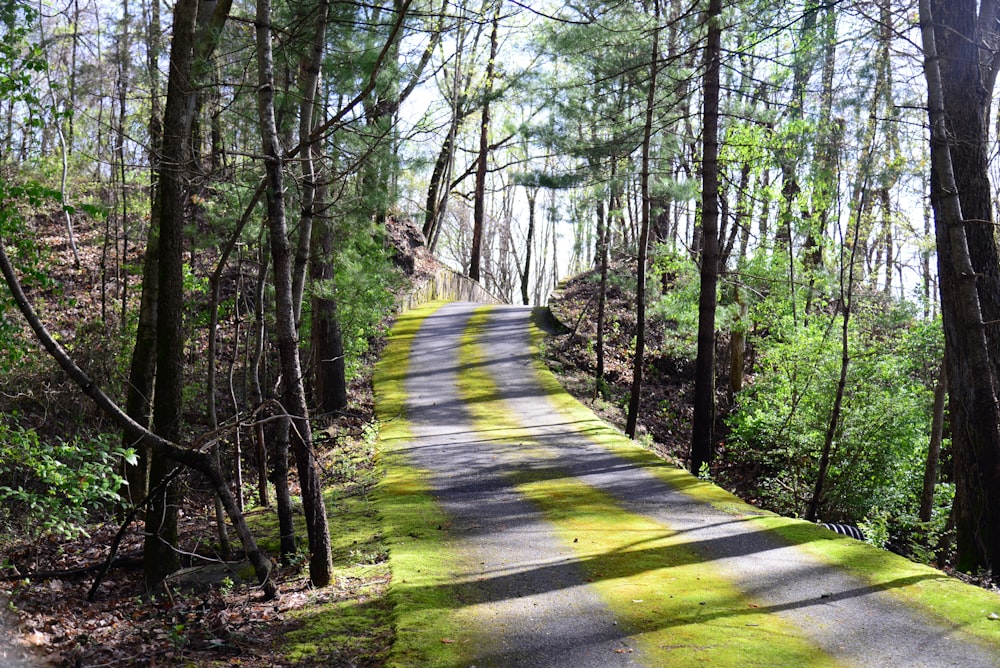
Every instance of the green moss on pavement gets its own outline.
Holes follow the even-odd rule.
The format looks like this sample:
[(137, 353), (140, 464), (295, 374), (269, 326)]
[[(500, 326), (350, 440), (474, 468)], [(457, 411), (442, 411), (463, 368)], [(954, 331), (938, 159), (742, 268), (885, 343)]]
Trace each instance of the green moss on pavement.
[(518, 490), (539, 507), (574, 554), (595, 589), (623, 626), (636, 640), (644, 661), (650, 665), (689, 666), (766, 666), (789, 665), (828, 666), (838, 665), (817, 647), (797, 637), (798, 629), (779, 617), (759, 609), (685, 544), (685, 538), (662, 524), (624, 510), (606, 494), (574, 479), (523, 481)]
[[(1000, 641), (1000, 598), (994, 593), (961, 582), (936, 569), (915, 563), (900, 556), (836, 534), (806, 521), (782, 517), (750, 505), (722, 488), (669, 464), (601, 421), (583, 404), (567, 393), (537, 354), (535, 368), (538, 380), (554, 408), (581, 425), (581, 431), (594, 442), (645, 468), (658, 478), (695, 499), (711, 505), (720, 511), (749, 518), (785, 541), (869, 584), (883, 589), (905, 602), (940, 620), (945, 626), (966, 634), (969, 639), (997, 646)], [(537, 349), (544, 332), (533, 326), (532, 343)]]
[(376, 411), (381, 423), (382, 464), (387, 472), (377, 489), (376, 504), (381, 514), (392, 574), (391, 595), (397, 636), (386, 666), (467, 666), (473, 642), (468, 633), (469, 625), (461, 617), (452, 582), (463, 562), (448, 545), (446, 531), (449, 521), (424, 483), (424, 473), (408, 464), (400, 450), (412, 437), (405, 413), (405, 384), (412, 341), (424, 320), (441, 306), (443, 302), (433, 302), (399, 316), (375, 373)]

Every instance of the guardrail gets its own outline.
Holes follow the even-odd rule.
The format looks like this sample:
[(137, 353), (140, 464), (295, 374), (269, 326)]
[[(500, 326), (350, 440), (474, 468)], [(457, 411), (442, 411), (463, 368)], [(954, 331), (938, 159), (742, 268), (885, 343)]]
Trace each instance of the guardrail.
[(442, 268), (435, 274), (416, 283), (409, 292), (397, 298), (397, 312), (401, 312), (417, 307), (424, 303), (435, 300), (466, 301), (482, 303), (502, 304), (507, 302), (490, 293), (477, 282), (450, 269)]

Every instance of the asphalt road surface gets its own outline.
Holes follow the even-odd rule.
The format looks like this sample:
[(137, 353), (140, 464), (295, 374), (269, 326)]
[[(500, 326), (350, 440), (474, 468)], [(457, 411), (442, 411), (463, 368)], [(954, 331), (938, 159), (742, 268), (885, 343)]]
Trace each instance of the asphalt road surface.
[[(476, 362), (498, 388), (491, 409), (524, 429), (518, 439), (494, 437), (483, 421), (484, 409), (464, 402), (458, 381), (471, 370), (459, 353), (468, 323), (478, 304), (450, 303), (426, 317), (414, 339), (405, 384), (407, 416), (414, 439), (402, 449), (411, 464), (428, 471), (428, 482), (445, 513), (451, 517), (450, 540), (471, 568), (455, 577), (463, 582), (461, 605), (474, 610), (478, 625), (474, 666), (564, 666), (568, 667), (658, 665), (592, 583), (578, 555), (536, 505), (521, 494), (516, 483), (527, 472), (559, 471), (559, 475), (610, 497), (627, 513), (669, 528), (699, 560), (698, 567), (730, 582), (757, 610), (777, 615), (822, 658), (847, 666), (1000, 666), (1000, 646), (972, 640), (945, 622), (900, 601), (890, 591), (909, 582), (877, 587), (852, 577), (751, 523), (692, 498), (640, 466), (595, 443), (547, 397), (534, 370), (529, 335), (530, 308), (494, 307), (477, 343), (483, 358)], [(747, 657), (747, 664), (767, 665), (766, 656)], [(672, 620), (664, 619), (662, 633), (669, 634)], [(719, 654), (738, 666), (731, 654)], [(714, 665), (709, 653), (703, 665)]]

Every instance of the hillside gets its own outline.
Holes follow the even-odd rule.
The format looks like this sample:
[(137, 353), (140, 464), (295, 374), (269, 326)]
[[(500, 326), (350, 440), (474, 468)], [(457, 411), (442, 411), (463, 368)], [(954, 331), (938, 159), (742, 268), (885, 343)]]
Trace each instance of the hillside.
[[(594, 383), (599, 271), (592, 270), (565, 280), (550, 298), (550, 310), (569, 332), (547, 342), (544, 349), (547, 363), (571, 393), (611, 424), (623, 429), (631, 384), (636, 320), (634, 311), (635, 291), (630, 265), (622, 260), (612, 264), (607, 296), (605, 338), (605, 377), (607, 385), (603, 394), (595, 398)], [(664, 344), (667, 338), (682, 335), (677, 324), (653, 315), (647, 321), (646, 364), (637, 430), (641, 439), (667, 460), (683, 465), (690, 447), (694, 362), (689, 356), (674, 354)], [(728, 404), (726, 393), (718, 393), (719, 414), (724, 417)], [(724, 422), (720, 419), (716, 429), (724, 429)]]
[[(0, 624), (7, 629), (0, 644), (0, 665), (150, 665), (157, 663), (204, 665), (220, 661), (241, 665), (328, 665), (329, 656), (338, 656), (337, 665), (378, 665), (393, 635), (384, 596), (388, 579), (377, 519), (369, 506), (368, 493), (375, 481), (374, 424), (371, 370), (383, 344), (384, 322), (371, 339), (359, 373), (350, 385), (350, 405), (340, 416), (318, 418), (316, 432), (323, 478), (330, 499), (328, 514), (335, 535), (334, 556), (337, 584), (318, 594), (311, 591), (302, 560), (275, 569), (282, 595), (279, 602), (264, 601), (234, 568), (217, 571), (218, 549), (211, 498), (197, 476), (185, 476), (179, 539), (187, 568), (209, 565), (208, 576), (193, 570), (147, 601), (142, 598), (142, 524), (134, 521), (123, 529), (121, 543), (113, 556), (108, 549), (120, 528), (117, 515), (107, 503), (91, 505), (78, 530), (67, 525), (62, 532), (24, 530), (15, 514), (0, 514)], [(121, 292), (105, 294), (107, 320), (102, 319), (100, 222), (78, 218), (77, 241), (81, 264), (75, 268), (59, 215), (33, 218), (30, 229), (41, 271), (25, 281), (30, 299), (38, 306), (45, 322), (75, 358), (114, 397), (121, 389), (130, 346), (116, 315)], [(38, 457), (52, 457), (60, 443), (76, 448), (96, 438), (116, 439), (117, 431), (38, 347), (15, 310), (8, 306), (4, 316), (7, 371), (0, 380), (0, 408), (5, 448), (33, 446)], [(412, 222), (388, 220), (386, 242), (397, 265), (409, 281), (420, 282), (439, 269)], [(257, 507), (248, 516), (260, 543), (273, 555), (277, 552), (277, 528), (271, 511)], [(37, 471), (11, 466), (8, 458), (0, 485), (24, 485), (27, 491), (42, 491), (46, 484)], [(192, 377), (189, 430), (194, 434), (204, 426), (202, 382)], [(321, 628), (350, 627), (342, 636), (317, 638), (304, 631), (306, 620), (333, 615)], [(342, 613), (343, 606), (358, 601), (378, 611), (358, 629), (358, 620)], [(195, 325), (187, 355), (192, 362), (205, 357), (205, 335)], [(96, 574), (110, 556), (116, 561), (97, 589), (94, 602), (87, 602)], [(210, 273), (216, 254), (198, 254), (194, 275)], [(196, 290), (190, 301), (194, 323), (206, 303)], [(253, 508), (255, 481), (246, 470), (247, 509)], [(138, 301), (137, 277), (131, 276), (131, 299)], [(61, 450), (70, 469), (84, 465)], [(38, 436), (21, 442), (13, 428)], [(132, 267), (141, 266), (141, 254), (134, 254)], [(219, 406), (226, 406), (227, 397), (220, 393)], [(65, 491), (52, 491), (55, 503)]]

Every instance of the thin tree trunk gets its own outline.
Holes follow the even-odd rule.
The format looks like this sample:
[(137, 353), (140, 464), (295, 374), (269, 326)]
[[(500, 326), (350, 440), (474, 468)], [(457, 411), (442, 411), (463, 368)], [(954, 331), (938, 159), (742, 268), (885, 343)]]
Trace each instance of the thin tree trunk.
[(481, 256), (486, 213), (485, 208), (485, 199), (487, 168), (489, 149), (490, 106), (492, 93), (496, 58), (498, 47), (498, 29), (502, 4), (502, 0), (497, 0), (493, 13), (490, 43), (490, 54), (486, 70), (486, 81), (483, 94), (482, 114), (480, 126), (479, 148), (474, 199), (474, 224), (469, 274), (470, 278), (476, 281), (481, 281)]
[(526, 248), (521, 279), (521, 289), (522, 303), (526, 306), (530, 304), (529, 293), (531, 260), (536, 220), (536, 205), (538, 188), (533, 186), (525, 186), (525, 192), (528, 204), (528, 227), (526, 237)]
[[(849, 350), (849, 326), (852, 310), (855, 268), (860, 235), (862, 228), (860, 219), (865, 207), (862, 200), (854, 226), (854, 236), (848, 261), (846, 286), (844, 282), (844, 267), (841, 263), (841, 292), (840, 301), (842, 318), (841, 341), (841, 358), (840, 373), (829, 420), (821, 452), (816, 481), (805, 518), (813, 523), (817, 520), (837, 432), (840, 426), (840, 420), (850, 361)], [(862, 193), (867, 194), (867, 186)]]
[(609, 222), (606, 218), (603, 198), (598, 200), (596, 213), (597, 217), (598, 259), (600, 270), (600, 280), (598, 288), (598, 303), (596, 341), (595, 347), (596, 355), (596, 364), (594, 390), (594, 398), (604, 395), (606, 390), (605, 375), (605, 340), (604, 333), (606, 314), (608, 267), (608, 252)]
[(292, 286), (292, 253), (287, 230), (283, 189), (282, 161), (278, 148), (278, 135), (274, 112), (274, 86), (270, 0), (258, 0), (256, 20), (258, 71), (258, 111), (268, 185), (266, 195), (275, 286), (277, 340), (282, 370), (284, 407), (291, 420), (291, 439), (298, 471), (310, 551), (310, 580), (314, 586), (323, 587), (330, 583), (332, 576), (332, 560), (328, 525), (322, 487), (312, 446), (311, 427), (307, 408), (299, 355)]
[[(253, 339), (254, 345), (250, 373), (250, 388), (251, 396), (256, 406), (261, 406), (263, 402), (262, 366), (263, 362), (266, 332), (265, 310), (264, 303), (270, 253), (265, 243), (260, 249), (259, 268), (255, 283), (254, 298), (254, 332)], [(267, 482), (269, 469), (266, 437), (264, 425), (259, 421), (255, 421), (254, 426), (259, 501), (261, 506), (266, 507), (270, 505)], [(291, 525), (290, 506), (287, 518), (279, 512), (279, 529), (284, 536), (285, 528), (294, 539), (294, 531)], [(284, 553), (284, 544), (280, 551)], [(287, 477), (283, 480), (287, 485)]]
[(940, 454), (943, 439), (947, 393), (947, 366), (942, 359), (938, 378), (935, 386), (932, 413), (932, 423), (927, 455), (925, 465), (923, 483), (919, 509), (919, 519), (923, 522), (930, 522), (932, 516), (935, 487), (938, 481)]
[(300, 105), (299, 110), (299, 135), (302, 146), (302, 158), (300, 164), (302, 172), (302, 200), (292, 286), (295, 320), (297, 324), (301, 322), (301, 312), (306, 274), (309, 266), (312, 243), (311, 237), (315, 215), (316, 169), (315, 161), (319, 138), (311, 137), (320, 72), (324, 51), (330, 0), (321, 0), (316, 7), (315, 14), (309, 17), (314, 26), (314, 36), (309, 50), (299, 64)]
[(120, 213), (121, 252), (115, 274), (120, 277), (121, 285), (120, 301), (121, 305), (121, 329), (125, 330), (128, 311), (129, 283), (129, 272), (124, 270), (124, 266), (128, 261), (129, 242), (128, 223), (128, 189), (126, 181), (127, 171), (125, 148), (127, 115), (127, 97), (129, 81), (130, 39), (129, 23), (131, 19), (128, 0), (123, 1), (123, 26), (118, 57), (119, 65), (119, 112), (117, 122), (117, 135), (116, 139), (120, 180), (121, 214)]
[(637, 288), (636, 299), (636, 348), (633, 363), (633, 377), (627, 416), (625, 434), (631, 438), (635, 438), (640, 404), (643, 375), (645, 339), (646, 277), (647, 248), (649, 235), (651, 208), (650, 186), (651, 138), (657, 88), (656, 84), (659, 64), (660, 11), (659, 0), (654, 0), (654, 27), (652, 35), (652, 54), (650, 64), (650, 76), (647, 94), (642, 150), (641, 179), (641, 219), (638, 243)]
[(714, 451), (715, 401), (715, 325), (719, 263), (718, 202), (719, 180), (718, 155), (718, 128), (719, 116), (722, 0), (710, 0), (706, 17), (708, 31), (705, 55), (706, 70), (704, 80), (702, 224), (703, 250), (701, 260), (698, 337), (695, 379), (694, 411), (692, 425), (691, 471), (697, 475), (705, 465), (711, 465)]

